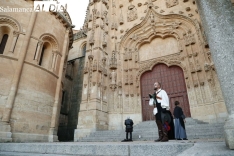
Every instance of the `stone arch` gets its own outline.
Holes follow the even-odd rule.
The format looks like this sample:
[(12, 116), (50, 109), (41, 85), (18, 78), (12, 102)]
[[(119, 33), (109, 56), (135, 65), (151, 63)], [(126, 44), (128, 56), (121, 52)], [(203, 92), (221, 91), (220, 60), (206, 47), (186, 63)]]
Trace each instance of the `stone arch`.
[(18, 21), (11, 17), (6, 15), (0, 15), (0, 26), (2, 24), (6, 25), (4, 24), (10, 25), (13, 29), (14, 31), (21, 32), (22, 30), (22, 28)]
[(82, 56), (85, 56), (86, 51), (87, 47), (87, 42), (83, 42), (80, 47), (80, 50), (82, 54)]
[(7, 53), (4, 53), (9, 51), (13, 53), (17, 42), (17, 37), (18, 39), (19, 34), (22, 30), (21, 26), (18, 21), (11, 17), (6, 15), (0, 15), (0, 43), (4, 35), (8, 35), (8, 38), (6, 43), (4, 49), (5, 52), (1, 53), (7, 55)]
[(152, 67), (151, 71), (147, 71), (143, 73), (140, 79), (140, 86), (142, 102), (142, 116), (144, 121), (146, 120), (150, 120), (154, 119), (154, 116), (149, 116), (149, 112), (152, 107), (150, 107), (146, 104), (148, 100), (148, 93), (152, 93), (153, 91), (153, 85), (155, 81), (161, 82), (162, 83), (162, 87), (167, 93), (169, 97), (171, 111), (173, 111), (174, 107), (174, 102), (178, 100), (182, 103), (185, 112), (186, 116), (190, 116), (190, 108), (187, 93), (186, 83), (184, 79), (184, 73), (181, 67), (177, 65), (172, 65), (168, 66), (167, 64), (163, 63), (157, 63)]
[(175, 38), (178, 42), (177, 41), (178, 45), (178, 49), (181, 49), (181, 45), (179, 43), (179, 39), (180, 39), (178, 35), (179, 34), (175, 34), (165, 33), (163, 34), (159, 32), (160, 33), (152, 33), (147, 37), (145, 37), (145, 36), (140, 39), (140, 42), (135, 42), (134, 47), (137, 47), (134, 49), (139, 50), (142, 45), (151, 43), (155, 38), (167, 39), (165, 38), (170, 37), (171, 37)]
[(4, 54), (5, 48), (6, 50), (7, 43), (9, 43), (9, 38), (11, 31), (9, 27), (7, 26), (0, 26), (0, 54)]
[(52, 46), (53, 51), (56, 51), (60, 53), (60, 49), (57, 39), (51, 34), (48, 33), (41, 35), (40, 40), (43, 42), (49, 42)]
[(156, 65), (161, 63), (167, 65), (168, 67), (172, 66), (176, 65), (174, 66), (179, 66), (183, 71), (186, 79), (187, 77), (187, 70), (186, 66), (182, 63), (180, 61), (176, 60), (176, 57), (170, 59), (166, 58), (163, 58), (151, 60), (144, 63), (140, 65), (140, 68), (136, 75), (136, 80), (139, 85), (140, 76), (141, 78), (142, 74), (148, 71), (152, 71), (153, 67), (156, 66)]
[(39, 65), (47, 69), (54, 71), (56, 70), (58, 60), (61, 59), (62, 54), (61, 54), (59, 45), (57, 39), (51, 34), (47, 34), (49, 33), (41, 35), (40, 39), (38, 39), (42, 42), (39, 42), (35, 56), (36, 56), (37, 60), (39, 60), (38, 65)]
[[(174, 35), (178, 41), (179, 42), (183, 39), (185, 34), (192, 31), (193, 33), (197, 34), (197, 40), (200, 42), (204, 41), (201, 31), (199, 23), (195, 20), (193, 20), (186, 16), (182, 15), (174, 14), (162, 15), (157, 13), (153, 8), (149, 8), (147, 13), (145, 17), (142, 22), (132, 28), (123, 36), (121, 40), (118, 48), (122, 51), (125, 47), (129, 47), (131, 49), (136, 49), (137, 51), (136, 45), (138, 45), (138, 49), (141, 42), (145, 42), (143, 41), (150, 36), (156, 35), (165, 36), (166, 34), (170, 35)], [(152, 14), (153, 14), (155, 18), (155, 22), (151, 23), (150, 16)], [(174, 21), (176, 20), (177, 22)]]

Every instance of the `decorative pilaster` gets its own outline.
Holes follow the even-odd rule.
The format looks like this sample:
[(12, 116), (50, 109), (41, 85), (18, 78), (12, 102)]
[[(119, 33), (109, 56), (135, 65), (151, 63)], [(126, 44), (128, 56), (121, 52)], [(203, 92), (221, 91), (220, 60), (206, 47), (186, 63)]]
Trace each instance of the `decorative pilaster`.
[(40, 57), (39, 58), (41, 51), (41, 50), (43, 43), (42, 41), (38, 41), (37, 48), (36, 49), (36, 53), (34, 59), (34, 61), (35, 59), (37, 63), (38, 62)]
[(57, 58), (59, 54), (57, 52), (53, 51), (52, 53), (51, 64), (51, 71), (53, 71), (53, 73), (56, 69)]

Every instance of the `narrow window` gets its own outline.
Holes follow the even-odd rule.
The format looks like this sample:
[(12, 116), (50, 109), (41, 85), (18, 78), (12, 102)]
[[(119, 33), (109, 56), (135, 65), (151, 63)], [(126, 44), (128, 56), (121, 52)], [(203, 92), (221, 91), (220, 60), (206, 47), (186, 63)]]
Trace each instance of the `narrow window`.
[(0, 46), (0, 54), (3, 54), (5, 48), (8, 38), (8, 34), (4, 34), (2, 38), (2, 40)]
[(45, 49), (45, 46), (43, 46), (40, 59), (39, 63), (40, 67), (42, 65), (43, 57)]

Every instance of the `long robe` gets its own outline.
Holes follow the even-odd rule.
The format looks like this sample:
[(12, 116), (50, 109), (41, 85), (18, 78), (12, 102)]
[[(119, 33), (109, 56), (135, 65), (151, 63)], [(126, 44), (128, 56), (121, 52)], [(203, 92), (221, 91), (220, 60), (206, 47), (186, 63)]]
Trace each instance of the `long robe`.
[(187, 137), (185, 127), (184, 121), (185, 117), (183, 113), (182, 108), (181, 108), (178, 106), (177, 105), (174, 109), (173, 116), (174, 114), (175, 122), (174, 120), (175, 124), (175, 139), (187, 139)]

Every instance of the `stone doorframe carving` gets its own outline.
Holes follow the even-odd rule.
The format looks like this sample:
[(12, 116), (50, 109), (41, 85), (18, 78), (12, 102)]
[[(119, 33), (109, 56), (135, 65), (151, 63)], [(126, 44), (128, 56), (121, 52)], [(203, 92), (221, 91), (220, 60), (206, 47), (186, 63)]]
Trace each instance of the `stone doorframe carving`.
[[(179, 66), (183, 69), (184, 73), (185, 79), (188, 79), (188, 76), (192, 74), (186, 71), (191, 70), (184, 67), (187, 66), (187, 59), (185, 62), (184, 58), (189, 57), (189, 52), (185, 47), (191, 45), (186, 45), (188, 36), (192, 34), (194, 38), (194, 42), (190, 44), (194, 44), (196, 45), (199, 54), (204, 56), (205, 47), (199, 46), (206, 42), (202, 36), (202, 32), (199, 23), (195, 20), (183, 15), (175, 14), (162, 15), (158, 13), (150, 6), (146, 15), (142, 22), (132, 28), (123, 36), (121, 42), (120, 40), (119, 48), (122, 55), (127, 55), (126, 50), (128, 54), (131, 50), (131, 54), (135, 55), (137, 65), (136, 72), (138, 72), (136, 81), (137, 83), (137, 87), (139, 87), (139, 78), (144, 71), (150, 70), (155, 64), (159, 63), (163, 63), (169, 65), (167, 66), (175, 65)], [(178, 52), (172, 55), (170, 55), (159, 58), (148, 60), (147, 63), (141, 62), (137, 59), (139, 55), (139, 48), (144, 44), (151, 41), (157, 37), (165, 38), (168, 37), (172, 37), (177, 40), (178, 48)]]
[[(186, 36), (190, 33), (195, 34), (196, 40), (200, 43), (198, 44), (202, 44), (205, 40), (202, 36), (201, 28), (200, 27), (199, 23), (195, 20), (183, 15), (175, 14), (162, 15), (157, 13), (153, 8), (148, 8), (148, 11), (145, 17), (142, 22), (130, 29), (122, 38), (119, 45), (119, 50), (120, 48), (123, 52), (125, 47), (129, 47), (129, 49), (134, 49), (138, 50), (141, 45), (145, 43), (150, 41), (157, 36), (164, 38), (168, 36), (174, 37), (178, 42), (178, 46), (180, 51), (183, 51), (184, 46), (182, 42), (187, 39), (183, 37)], [(152, 15), (154, 18), (154, 22), (152, 22)]]

